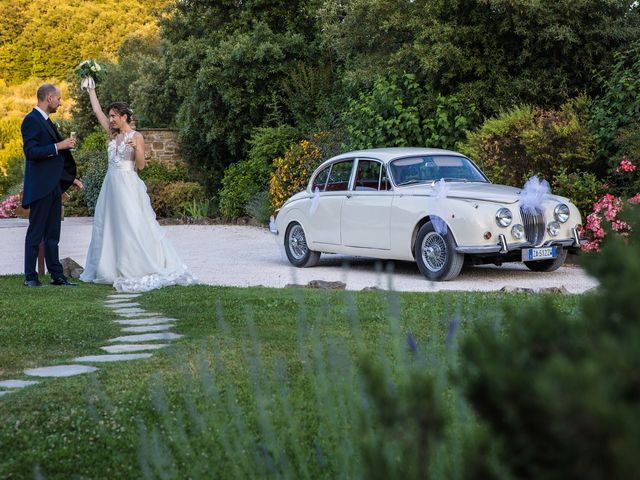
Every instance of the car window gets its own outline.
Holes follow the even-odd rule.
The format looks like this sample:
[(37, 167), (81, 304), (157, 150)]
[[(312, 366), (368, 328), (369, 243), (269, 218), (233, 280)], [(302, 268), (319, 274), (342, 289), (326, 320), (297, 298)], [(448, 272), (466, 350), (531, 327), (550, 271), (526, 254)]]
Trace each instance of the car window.
[(317, 187), (320, 192), (325, 191), (325, 189), (331, 167), (331, 164), (319, 172), (314, 179), (312, 189), (314, 192)]
[(358, 162), (354, 185), (354, 190), (358, 191), (375, 190), (380, 190), (381, 172), (381, 163), (373, 160), (359, 160)]
[(424, 156), (399, 159), (391, 162), (390, 167), (391, 172), (396, 185), (406, 185), (414, 183), (421, 183), (437, 181), (443, 178), (448, 181), (488, 182), (482, 173), (473, 163), (466, 158), (459, 156), (435, 155), (433, 156)]
[(346, 161), (336, 162), (331, 165), (328, 181), (326, 185), (325, 191), (340, 191), (348, 189), (349, 181), (354, 161), (352, 160), (348, 160)]

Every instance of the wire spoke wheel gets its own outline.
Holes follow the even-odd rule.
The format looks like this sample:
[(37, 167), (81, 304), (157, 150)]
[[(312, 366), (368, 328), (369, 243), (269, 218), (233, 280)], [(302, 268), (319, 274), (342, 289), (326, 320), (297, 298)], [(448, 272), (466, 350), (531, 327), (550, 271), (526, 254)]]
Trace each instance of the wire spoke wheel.
[(425, 265), (431, 272), (439, 272), (445, 266), (447, 258), (447, 246), (443, 237), (438, 232), (431, 232), (424, 236), (421, 247), (422, 258)]
[(303, 228), (299, 224), (292, 227), (290, 232), (288, 240), (289, 246), (291, 253), (297, 260), (301, 260), (308, 253), (308, 248), (305, 234)]

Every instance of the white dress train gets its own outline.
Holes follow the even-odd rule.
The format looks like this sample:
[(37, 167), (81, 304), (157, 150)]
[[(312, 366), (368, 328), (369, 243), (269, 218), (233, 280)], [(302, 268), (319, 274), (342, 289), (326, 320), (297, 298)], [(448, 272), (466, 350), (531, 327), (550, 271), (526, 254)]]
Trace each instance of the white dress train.
[(108, 169), (95, 208), (93, 228), (84, 271), (80, 277), (81, 281), (105, 284), (112, 284), (118, 292), (143, 292), (171, 285), (190, 285), (198, 282), (182, 262), (157, 221), (144, 183), (137, 175), (133, 158), (133, 150), (124, 143), (136, 133), (132, 131), (124, 135), (122, 143), (118, 145), (115, 139), (110, 141), (108, 148)]

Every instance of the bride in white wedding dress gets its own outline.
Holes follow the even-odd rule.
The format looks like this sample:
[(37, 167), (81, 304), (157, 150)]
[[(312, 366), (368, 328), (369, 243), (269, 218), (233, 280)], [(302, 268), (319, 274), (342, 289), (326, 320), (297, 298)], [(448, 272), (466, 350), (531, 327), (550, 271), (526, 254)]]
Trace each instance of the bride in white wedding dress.
[(172, 285), (191, 285), (197, 282), (179, 257), (158, 223), (143, 181), (138, 177), (137, 171), (145, 167), (143, 136), (131, 128), (130, 123), (133, 113), (125, 102), (115, 102), (108, 107), (108, 117), (103, 113), (95, 91), (95, 83), (91, 79), (82, 85), (87, 89), (93, 110), (101, 126), (109, 133), (110, 139), (108, 146), (108, 169), (95, 208), (93, 228), (84, 271), (80, 278), (84, 282), (112, 284), (118, 292), (141, 292)]

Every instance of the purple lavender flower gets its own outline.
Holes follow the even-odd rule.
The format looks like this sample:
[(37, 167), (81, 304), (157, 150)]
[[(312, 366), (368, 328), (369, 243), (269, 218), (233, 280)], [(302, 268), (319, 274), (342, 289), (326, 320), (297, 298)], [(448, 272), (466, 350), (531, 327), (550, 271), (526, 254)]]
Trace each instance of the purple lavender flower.
[(447, 348), (451, 347), (455, 339), (456, 334), (458, 329), (459, 321), (458, 316), (448, 322), (448, 329), (445, 343)]
[(412, 353), (416, 354), (417, 352), (417, 344), (411, 332), (410, 331), (407, 335), (407, 342), (408, 346)]

